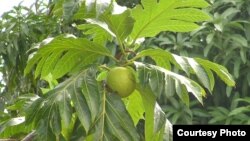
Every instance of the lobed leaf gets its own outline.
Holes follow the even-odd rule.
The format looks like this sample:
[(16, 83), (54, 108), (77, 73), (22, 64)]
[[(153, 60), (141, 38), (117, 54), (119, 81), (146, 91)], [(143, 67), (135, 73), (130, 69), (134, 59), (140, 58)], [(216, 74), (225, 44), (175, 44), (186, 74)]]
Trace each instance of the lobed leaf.
[[(170, 52), (160, 49), (148, 49), (143, 51), (139, 52), (135, 58), (136, 59), (148, 56), (153, 59), (156, 63), (156, 64), (160, 63), (159, 66), (162, 66), (162, 61), (165, 61), (167, 65), (168, 64), (172, 64), (179, 69), (184, 71), (187, 75), (193, 74), (197, 76), (197, 77), (205, 88), (207, 88), (210, 92), (213, 90), (215, 82), (214, 80), (214, 76), (212, 72), (212, 71), (222, 79), (226, 84), (230, 86), (234, 86), (236, 84), (235, 83), (232, 77), (229, 73), (226, 68), (218, 64), (210, 62), (210, 61), (198, 58), (194, 58), (184, 57), (169, 53)], [(168, 70), (171, 69), (168, 67), (164, 67), (165, 65), (162, 67)], [(161, 61), (159, 63), (159, 59), (160, 57)]]
[(35, 77), (39, 77), (40, 73), (42, 78), (47, 76), (51, 72), (54, 78), (55, 79), (59, 78), (71, 71), (77, 64), (81, 63), (81, 64), (85, 63), (85, 65), (90, 64), (97, 60), (99, 56), (108, 56), (112, 58), (114, 57), (111, 54), (108, 49), (100, 45), (82, 38), (74, 39), (76, 38), (67, 38), (60, 36), (54, 39), (49, 43), (39, 48), (37, 52), (33, 57), (28, 63), (25, 70), (25, 74), (26, 74), (30, 72), (32, 67), (33, 67), (37, 64), (35, 72)]
[[(150, 74), (156, 71), (163, 74), (163, 78), (167, 77), (171, 77), (174, 81), (175, 79), (175, 85), (184, 86), (185, 88), (186, 89), (181, 89), (183, 96), (180, 97), (184, 100), (185, 100), (185, 104), (189, 102), (185, 95), (186, 95), (185, 93), (189, 92), (193, 94), (197, 99), (200, 103), (204, 103), (202, 101), (202, 97), (205, 96), (205, 91), (199, 84), (192, 80), (183, 76), (170, 71), (165, 69), (158, 66), (148, 64), (144, 64), (137, 62), (135, 62), (136, 67), (139, 72), (138, 76), (141, 81), (140, 82), (142, 86), (143, 87), (147, 87), (147, 85), (154, 95), (158, 97), (161, 95), (157, 94), (160, 92), (159, 91), (155, 92), (153, 88), (150, 84), (149, 82), (153, 80), (155, 81), (159, 81), (159, 77), (155, 77), (155, 76)], [(161, 90), (160, 94), (166, 94), (167, 90), (162, 89), (162, 92)], [(164, 81), (163, 81), (164, 83), (159, 84), (159, 85), (163, 85), (164, 88), (168, 88), (166, 86)]]
[(102, 18), (104, 21), (108, 26), (111, 31), (115, 34), (117, 38), (120, 42), (125, 40), (127, 36), (131, 33), (134, 25), (135, 20), (131, 17), (131, 13), (130, 10), (126, 10), (126, 11), (120, 14), (110, 15), (103, 15)]
[(132, 11), (132, 15), (134, 19), (136, 19), (135, 25), (133, 30), (130, 36), (135, 40), (142, 37), (152, 37), (162, 31), (166, 31), (183, 32), (191, 31), (197, 28), (199, 26), (195, 22), (207, 20), (210, 18), (207, 14), (197, 8), (203, 8), (209, 5), (206, 1), (202, 0), (195, 1), (193, 0), (159, 0), (161, 1), (153, 0), (141, 0), (142, 5), (137, 5)]
[[(105, 95), (104, 90), (100, 89), (99, 83), (96, 79), (96, 73), (97, 69), (94, 67), (90, 67), (89, 69), (83, 70), (77, 74), (74, 75), (65, 81), (61, 83), (55, 88), (47, 93), (44, 98), (40, 98), (33, 102), (33, 104), (29, 107), (27, 123), (35, 123), (33, 124), (42, 130), (38, 131), (38, 135), (43, 134), (42, 129), (52, 133), (57, 136), (62, 135), (69, 139), (72, 132), (71, 130), (75, 130), (72, 126), (72, 121), (76, 115), (86, 134), (81, 135), (82, 137), (97, 140), (102, 140), (113, 141), (114, 139), (119, 140), (125, 140), (138, 141), (139, 137), (136, 131), (133, 121), (129, 115), (126, 109), (124, 104), (119, 96), (108, 93)], [(47, 135), (43, 135), (44, 138), (47, 139), (51, 136), (48, 132)], [(66, 128), (70, 131), (65, 131), (62, 127)]]
[(144, 119), (144, 116), (143, 115), (145, 111), (143, 104), (142, 99), (139, 92), (137, 90), (132, 93), (134, 94), (131, 94), (128, 98), (124, 99), (123, 100), (127, 110), (131, 117), (134, 123), (134, 125), (137, 125), (140, 119)]
[(207, 60), (204, 60), (199, 58), (195, 58), (196, 61), (205, 68), (207, 68), (215, 72), (221, 79), (222, 80), (228, 85), (230, 86), (234, 86), (235, 85), (235, 81), (233, 79), (231, 75), (227, 70), (226, 68), (218, 64), (211, 62)]
[(112, 35), (101, 26), (97, 24), (93, 24), (89, 23), (90, 24), (83, 24), (78, 26), (77, 28), (81, 30), (83, 30), (84, 34), (89, 35), (91, 35), (93, 39), (93, 42), (98, 43), (101, 45), (105, 45), (107, 41), (112, 41)]

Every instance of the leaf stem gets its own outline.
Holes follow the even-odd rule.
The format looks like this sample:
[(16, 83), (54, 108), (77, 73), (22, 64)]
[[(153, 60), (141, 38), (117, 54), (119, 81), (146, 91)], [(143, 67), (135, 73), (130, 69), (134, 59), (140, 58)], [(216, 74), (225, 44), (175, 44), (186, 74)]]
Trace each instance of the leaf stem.
[(102, 65), (100, 66), (99, 67), (109, 71), (111, 69), (105, 65)]
[(124, 56), (125, 56), (126, 61), (127, 59), (125, 49), (125, 48), (121, 40), (119, 38), (118, 41), (119, 47), (123, 55)]

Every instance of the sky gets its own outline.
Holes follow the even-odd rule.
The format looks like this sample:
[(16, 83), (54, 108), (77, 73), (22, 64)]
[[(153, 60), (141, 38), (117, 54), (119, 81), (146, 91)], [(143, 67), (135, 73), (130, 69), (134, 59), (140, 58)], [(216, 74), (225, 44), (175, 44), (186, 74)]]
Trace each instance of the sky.
[(29, 6), (37, 0), (0, 0), (0, 15), (4, 14), (3, 13), (8, 11), (12, 9), (14, 7), (12, 6), (16, 6), (21, 2), (23, 2), (22, 5), (27, 6)]

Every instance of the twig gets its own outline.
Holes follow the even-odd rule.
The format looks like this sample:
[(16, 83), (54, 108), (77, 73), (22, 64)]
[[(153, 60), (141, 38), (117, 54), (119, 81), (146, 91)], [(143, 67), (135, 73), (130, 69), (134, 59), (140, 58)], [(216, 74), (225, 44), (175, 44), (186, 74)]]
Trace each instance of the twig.
[[(35, 134), (35, 131), (33, 131), (26, 136), (25, 137), (25, 138), (20, 141), (32, 141), (35, 136), (36, 132)], [(1, 140), (0, 139), (0, 141), (1, 141)]]

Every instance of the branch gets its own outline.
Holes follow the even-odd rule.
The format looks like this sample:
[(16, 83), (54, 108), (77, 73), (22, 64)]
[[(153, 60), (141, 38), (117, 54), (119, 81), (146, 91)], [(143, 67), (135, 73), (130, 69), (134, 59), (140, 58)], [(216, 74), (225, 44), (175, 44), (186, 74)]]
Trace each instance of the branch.
[(25, 137), (25, 138), (20, 141), (32, 141), (36, 134), (35, 131), (33, 131), (26, 136)]

